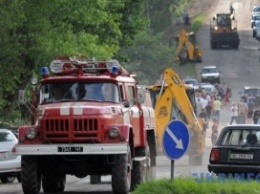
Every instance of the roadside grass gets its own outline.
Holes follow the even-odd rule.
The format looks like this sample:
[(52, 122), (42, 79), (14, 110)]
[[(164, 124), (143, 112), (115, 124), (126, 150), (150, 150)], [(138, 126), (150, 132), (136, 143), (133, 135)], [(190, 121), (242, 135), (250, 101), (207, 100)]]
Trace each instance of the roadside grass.
[(193, 21), (191, 28), (191, 30), (195, 32), (196, 33), (200, 28), (206, 17), (206, 15), (204, 14), (199, 14), (201, 15), (196, 16)]
[(236, 181), (227, 179), (225, 180), (220, 180), (216, 178), (214, 180), (207, 181), (206, 179), (200, 180), (195, 180), (195, 178), (176, 178), (173, 180), (167, 179), (151, 180), (144, 183), (138, 186), (136, 190), (132, 194), (243, 194), (247, 193), (254, 194), (260, 194), (260, 186), (259, 182), (255, 181)]

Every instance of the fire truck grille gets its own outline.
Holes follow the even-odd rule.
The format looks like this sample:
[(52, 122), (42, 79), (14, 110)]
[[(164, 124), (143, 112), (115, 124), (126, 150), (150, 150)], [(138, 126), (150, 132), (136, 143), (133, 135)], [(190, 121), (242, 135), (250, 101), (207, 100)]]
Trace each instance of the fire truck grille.
[(69, 139), (73, 141), (79, 141), (77, 142), (91, 140), (93, 141), (93, 139), (97, 138), (98, 132), (98, 120), (96, 119), (45, 119), (43, 123), (43, 129), (45, 134), (45, 138), (49, 140), (65, 141)]

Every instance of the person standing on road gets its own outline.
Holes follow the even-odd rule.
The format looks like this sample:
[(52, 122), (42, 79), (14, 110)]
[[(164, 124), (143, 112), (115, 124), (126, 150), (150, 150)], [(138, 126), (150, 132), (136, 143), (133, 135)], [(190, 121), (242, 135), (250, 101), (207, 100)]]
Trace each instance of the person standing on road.
[(254, 124), (258, 124), (258, 123), (260, 116), (260, 107), (258, 107), (254, 110), (253, 117), (253, 122)]
[(248, 107), (247, 103), (246, 103), (244, 98), (241, 98), (241, 100), (238, 105), (238, 115), (239, 119), (238, 119), (241, 124), (243, 123), (247, 123)]
[(208, 103), (205, 108), (207, 115), (208, 120), (211, 119), (212, 111), (212, 107), (213, 101), (211, 102), (212, 101), (208, 101)]
[(254, 105), (253, 98), (250, 96), (249, 95), (247, 102), (248, 109), (247, 120), (248, 124), (252, 124), (253, 123), (253, 119)]
[(219, 123), (220, 114), (221, 106), (222, 104), (220, 100), (220, 97), (218, 97), (214, 100), (213, 105), (213, 118), (217, 120)]
[(236, 123), (239, 123), (237, 122), (238, 112), (238, 108), (235, 102), (233, 102), (231, 108), (230, 107), (231, 113), (231, 117), (230, 126), (232, 124), (235, 119)]
[(213, 122), (212, 129), (211, 140), (212, 146), (215, 145), (216, 142), (218, 137), (218, 122), (214, 117)]
[(205, 110), (205, 108), (202, 108), (200, 115), (199, 113), (199, 118), (203, 119), (203, 130), (205, 133), (208, 127), (208, 119), (207, 114)]
[(231, 88), (227, 87), (225, 94), (224, 93), (224, 98), (225, 106), (229, 107), (230, 105), (230, 98), (232, 94), (231, 93)]

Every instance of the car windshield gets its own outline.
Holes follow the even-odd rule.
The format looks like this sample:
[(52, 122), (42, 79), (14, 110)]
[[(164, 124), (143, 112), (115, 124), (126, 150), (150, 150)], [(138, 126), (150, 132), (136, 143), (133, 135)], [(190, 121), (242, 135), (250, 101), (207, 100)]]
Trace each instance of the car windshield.
[(260, 147), (260, 130), (256, 129), (255, 130), (249, 129), (231, 129), (226, 131), (225, 131), (221, 139), (220, 140), (219, 144), (222, 145), (243, 146), (255, 146)]
[(260, 7), (255, 7), (254, 9), (253, 7), (253, 12), (260, 12)]
[(68, 83), (50, 83), (42, 85), (40, 89), (40, 103), (55, 102), (66, 101), (83, 100), (81, 101), (87, 100), (106, 101), (119, 103), (119, 95), (117, 86), (113, 83), (97, 82), (99, 83), (93, 82), (84, 83), (82, 82), (72, 82)]
[(184, 80), (184, 83), (189, 84), (195, 84), (199, 83), (195, 80), (189, 79), (191, 80)]
[(218, 72), (216, 68), (204, 68), (202, 71), (202, 73), (217, 73)]
[(244, 95), (253, 96), (257, 96), (258, 92), (259, 89), (255, 88), (250, 88), (252, 89), (245, 89), (244, 91)]
[(0, 132), (0, 142), (11, 142), (16, 140), (15, 136), (11, 133), (7, 132)]
[(260, 20), (260, 16), (253, 16), (253, 19), (256, 20)]

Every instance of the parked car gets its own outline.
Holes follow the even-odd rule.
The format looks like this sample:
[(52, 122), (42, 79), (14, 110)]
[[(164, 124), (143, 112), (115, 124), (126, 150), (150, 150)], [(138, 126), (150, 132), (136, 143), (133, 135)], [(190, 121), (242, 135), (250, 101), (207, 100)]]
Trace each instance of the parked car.
[(239, 92), (239, 93), (241, 96), (241, 97), (245, 96), (244, 97), (248, 96), (255, 97), (259, 97), (260, 95), (260, 86), (246, 86), (242, 89), (244, 90)]
[(216, 67), (218, 66), (207, 66), (203, 67), (200, 73), (201, 78), (201, 82), (208, 82), (212, 84), (215, 83), (220, 83), (220, 72), (221, 74), (220, 70)]
[(257, 14), (252, 15), (251, 22), (251, 28), (253, 28), (258, 20), (259, 22), (260, 20), (260, 13), (255, 13)]
[(257, 31), (260, 27), (260, 20), (258, 20), (254, 23), (256, 24), (253, 26), (252, 32), (252, 36), (257, 38), (257, 39), (260, 37), (256, 37)]
[(21, 181), (21, 175), (20, 177), (21, 169), (21, 156), (16, 155), (12, 154), (12, 151), (17, 143), (18, 143), (18, 140), (12, 131), (7, 129), (0, 129), (0, 179), (2, 183), (12, 183), (16, 177), (20, 183)]
[(260, 14), (260, 5), (257, 5), (253, 6), (252, 13), (251, 11), (251, 16), (258, 14)]
[(260, 155), (260, 125), (244, 124), (238, 124), (234, 125), (229, 125), (223, 128), (217, 140), (216, 144), (212, 147), (209, 159), (208, 171), (218, 174), (229, 174), (233, 175), (236, 173), (252, 173), (256, 174), (259, 173), (260, 159), (259, 161)]
[(200, 88), (198, 87), (200, 87), (206, 91), (204, 92), (211, 94), (216, 93), (217, 95), (218, 92), (216, 88), (213, 84), (207, 83), (200, 83), (194, 86), (195, 91), (196, 90)]
[(199, 83), (197, 79), (189, 77), (186, 77), (181, 80), (186, 84), (190, 84), (193, 85), (193, 86), (198, 84)]

